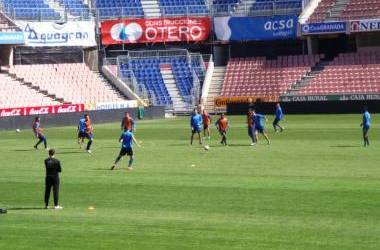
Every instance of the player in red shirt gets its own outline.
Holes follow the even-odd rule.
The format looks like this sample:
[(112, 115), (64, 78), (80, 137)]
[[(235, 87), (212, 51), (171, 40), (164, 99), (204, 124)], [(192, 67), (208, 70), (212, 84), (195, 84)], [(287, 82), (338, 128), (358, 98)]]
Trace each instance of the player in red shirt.
[[(207, 112), (205, 109), (203, 109), (202, 114), (203, 127), (204, 139), (208, 138), (210, 141), (210, 125), (212, 121), (211, 117)], [(207, 138), (206, 135), (206, 131), (207, 133)]]
[(223, 113), (222, 113), (220, 117), (216, 122), (215, 125), (217, 128), (219, 132), (222, 136), (222, 139), (221, 144), (225, 144), (223, 145), (227, 146), (227, 130), (229, 126), (228, 121), (228, 120)]
[(87, 114), (83, 117), (85, 117), (85, 138), (89, 139), (88, 140), (87, 146), (86, 149), (88, 153), (91, 153), (91, 147), (93, 140), (93, 129), (90, 117)]
[(129, 131), (134, 132), (135, 130), (135, 124), (134, 119), (130, 116), (129, 112), (125, 112), (125, 116), (122, 120), (121, 127), (122, 130), (123, 128), (124, 132)]

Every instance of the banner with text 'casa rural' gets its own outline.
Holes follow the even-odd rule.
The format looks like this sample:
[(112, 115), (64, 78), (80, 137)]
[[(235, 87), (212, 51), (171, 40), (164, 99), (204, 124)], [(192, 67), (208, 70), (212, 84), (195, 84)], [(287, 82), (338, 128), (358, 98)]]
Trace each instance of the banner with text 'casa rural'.
[(103, 45), (130, 43), (142, 43), (165, 42), (194, 41), (202, 41), (207, 40), (210, 34), (210, 17), (174, 17), (172, 18), (137, 19), (105, 21), (101, 23), (101, 36)]

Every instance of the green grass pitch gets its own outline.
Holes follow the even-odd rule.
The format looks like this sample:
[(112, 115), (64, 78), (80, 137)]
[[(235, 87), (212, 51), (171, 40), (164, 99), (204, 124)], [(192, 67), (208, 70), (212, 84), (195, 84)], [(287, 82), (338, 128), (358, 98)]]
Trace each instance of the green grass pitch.
[[(371, 146), (365, 149), (362, 145), (360, 124), (361, 115), (310, 115), (306, 116), (287, 116), (283, 124), (287, 129), (282, 133), (273, 133), (271, 124), (266, 125), (273, 144), (268, 147), (262, 137), (257, 148), (250, 146), (243, 117), (230, 117), (229, 148), (219, 146), (220, 138), (214, 127), (211, 140), (204, 143), (211, 146), (208, 152), (198, 145), (189, 146), (189, 118), (181, 118), (138, 122), (137, 140), (143, 142), (141, 150), (135, 147), (135, 170), (129, 173), (126, 169), (128, 158), (122, 158), (117, 171), (109, 171), (121, 146), (117, 141), (120, 134), (119, 124), (95, 124), (95, 139), (92, 154), (88, 154), (78, 148), (76, 141), (76, 131), (75, 127), (45, 128), (50, 148), (55, 148), (62, 165), (60, 200), (63, 210), (43, 210), (44, 170), (43, 161), (48, 154), (44, 151), (31, 148), (35, 142), (31, 130), (0, 132), (0, 206), (9, 209), (7, 214), (0, 214), (0, 250), (39, 249), (96, 250), (100, 249), (193, 250), (244, 250), (249, 249), (270, 250), (379, 250), (380, 245), (380, 123), (377, 115), (372, 116), (373, 123), (370, 132)], [(92, 211), (87, 209), (90, 204), (96, 208)]]

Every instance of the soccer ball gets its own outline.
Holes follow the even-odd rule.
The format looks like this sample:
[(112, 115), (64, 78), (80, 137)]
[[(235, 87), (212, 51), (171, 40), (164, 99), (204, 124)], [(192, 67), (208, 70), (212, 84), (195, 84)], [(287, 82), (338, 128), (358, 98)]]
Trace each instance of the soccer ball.
[(210, 149), (209, 145), (205, 145), (204, 148), (205, 151), (208, 151)]
[(20, 129), (17, 128), (16, 131), (16, 133), (20, 133)]

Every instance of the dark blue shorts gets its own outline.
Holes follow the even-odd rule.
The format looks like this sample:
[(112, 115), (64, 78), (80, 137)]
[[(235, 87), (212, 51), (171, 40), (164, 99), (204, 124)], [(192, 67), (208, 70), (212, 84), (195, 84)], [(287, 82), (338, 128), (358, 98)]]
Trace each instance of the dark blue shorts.
[(90, 133), (85, 133), (85, 138), (90, 139), (88, 140), (93, 139), (93, 135), (91, 131)]
[(370, 128), (370, 126), (363, 126), (363, 133), (366, 133), (364, 134), (368, 133), (368, 132)]
[(82, 138), (82, 139), (86, 137), (85, 132), (81, 131), (79, 131), (78, 134), (78, 138)]
[(255, 126), (255, 130), (260, 133), (264, 133), (265, 130), (264, 127), (260, 126)]
[(223, 136), (225, 136), (227, 133), (227, 131), (225, 130), (219, 130), (219, 133)]
[(201, 131), (201, 127), (192, 127), (192, 133), (200, 133)]
[(275, 118), (273, 122), (274, 127), (275, 126), (278, 125), (278, 124), (281, 119), (279, 118)]
[(205, 130), (209, 128), (209, 125), (203, 125), (203, 129)]
[(129, 156), (133, 156), (133, 149), (128, 147), (129, 148), (122, 147), (120, 151), (119, 155), (123, 156), (127, 155)]
[(38, 134), (38, 139), (44, 141), (46, 140), (46, 138), (44, 134)]

